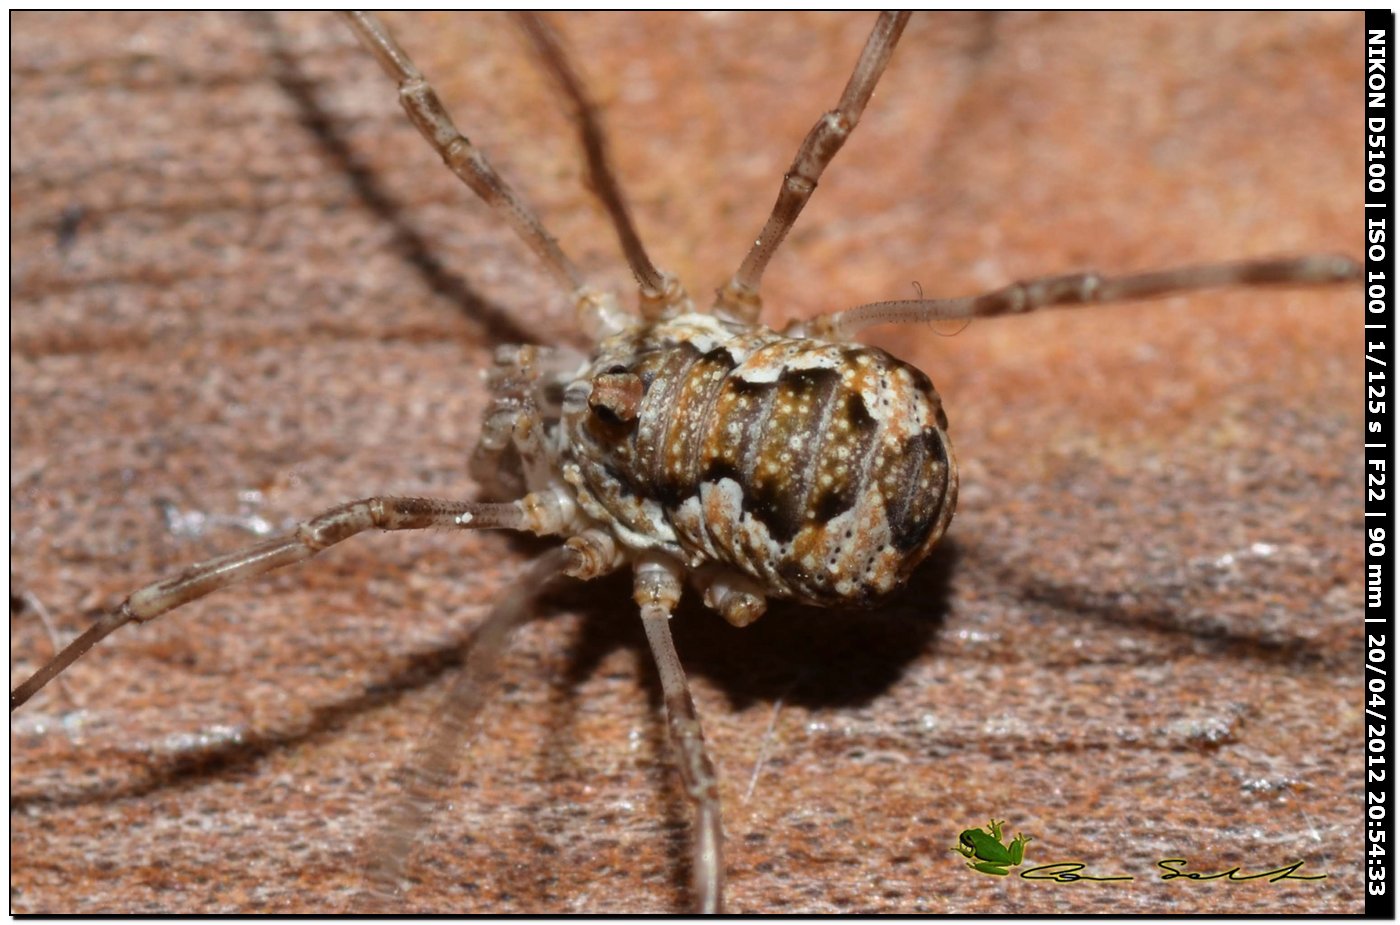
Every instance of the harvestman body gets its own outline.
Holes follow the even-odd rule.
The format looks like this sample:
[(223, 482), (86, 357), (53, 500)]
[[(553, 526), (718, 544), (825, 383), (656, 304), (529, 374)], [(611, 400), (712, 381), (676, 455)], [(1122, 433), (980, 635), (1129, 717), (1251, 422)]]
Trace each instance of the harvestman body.
[(407, 54), (370, 14), (350, 14), (348, 23), (396, 84), (408, 116), (452, 171), (513, 227), (575, 303), (579, 324), (597, 345), (589, 357), (561, 347), (500, 347), (487, 380), (493, 397), (472, 462), (472, 475), (503, 503), (376, 496), (335, 507), (305, 521), (293, 533), (197, 565), (137, 590), (11, 693), (13, 711), (117, 626), (148, 620), (239, 580), (300, 561), (361, 531), (495, 527), (564, 538), (562, 546), (542, 556), (485, 619), (433, 732), (409, 765), (407, 784), (370, 848), (368, 900), (392, 899), (432, 797), (447, 781), (504, 645), (544, 585), (561, 574), (588, 580), (630, 565), (636, 599), (663, 687), (669, 732), (687, 795), (696, 804), (693, 868), (697, 906), (711, 912), (722, 909), (724, 867), (718, 786), (668, 624), (688, 580), (727, 621), (742, 627), (761, 616), (769, 598), (788, 598), (819, 606), (868, 605), (901, 585), (948, 528), (957, 498), (957, 471), (941, 401), (925, 374), (878, 349), (851, 343), (851, 335), (872, 324), (997, 316), (1042, 308), (1149, 298), (1217, 286), (1338, 283), (1360, 279), (1359, 266), (1341, 257), (1309, 257), (1192, 267), (1114, 278), (1083, 274), (1038, 279), (969, 298), (874, 303), (793, 324), (780, 334), (759, 324), (761, 276), (828, 165), (855, 126), (898, 41), (909, 14), (881, 14), (836, 108), (819, 119), (793, 159), (768, 223), (709, 311), (698, 311), (676, 279), (654, 267), (635, 230), (611, 167), (597, 114), (555, 35), (535, 16), (520, 19), (543, 63), (572, 109), (587, 158), (590, 184), (604, 202), (639, 287), (639, 315), (624, 311), (612, 295), (592, 289), (534, 213), (458, 130)]

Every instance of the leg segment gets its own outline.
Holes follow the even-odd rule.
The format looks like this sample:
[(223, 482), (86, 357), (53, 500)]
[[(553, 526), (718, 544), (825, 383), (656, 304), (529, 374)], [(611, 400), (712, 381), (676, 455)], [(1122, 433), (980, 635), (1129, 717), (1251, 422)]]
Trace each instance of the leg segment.
[(496, 604), (473, 638), (462, 668), (427, 734), (402, 770), (401, 788), (391, 803), (385, 806), (382, 821), (366, 846), (366, 888), (357, 898), (358, 911), (401, 911), (395, 904), (411, 847), (428, 825), (430, 815), (440, 804), (442, 791), (450, 783), (465, 745), (471, 740), (485, 695), (498, 681), (500, 657), (514, 629), (530, 615), (532, 604), (548, 584), (577, 557), (565, 546), (541, 555), (516, 582), (510, 592)]
[(484, 155), (457, 129), (436, 93), (407, 54), (378, 19), (368, 12), (346, 12), (346, 21), (391, 79), (398, 84), (400, 101), (411, 121), (451, 170), (489, 206), (503, 216), (564, 289), (572, 294), (583, 325), (591, 331), (616, 329), (626, 323), (612, 298), (587, 287), (580, 272), (527, 203), (500, 177)]
[(537, 526), (528, 497), (518, 502), (496, 504), (400, 497), (375, 497), (343, 504), (302, 522), (292, 533), (193, 565), (173, 576), (163, 578), (132, 593), (11, 693), (11, 712), (110, 633), (129, 622), (145, 622), (238, 581), (307, 559), (324, 549), (368, 529), (399, 530), (429, 529), (434, 527), (532, 529)]
[(720, 913), (723, 905), (723, 838), (717, 776), (705, 748), (702, 729), (669, 628), (670, 617), (680, 597), (682, 586), (678, 563), (648, 559), (637, 564), (634, 593), (661, 681), (670, 737), (687, 795), (696, 804), (697, 816), (693, 833), (693, 872), (696, 897), (701, 913)]
[(762, 305), (758, 290), (762, 274), (814, 191), (821, 175), (856, 126), (887, 64), (911, 14), (886, 12), (880, 15), (835, 109), (824, 114), (806, 136), (786, 174), (771, 215), (738, 271), (717, 293), (716, 310), (730, 317), (749, 322), (756, 321)]
[(516, 16), (545, 68), (569, 102), (580, 136), (589, 172), (589, 185), (602, 202), (614, 226), (627, 261), (640, 287), (643, 316), (650, 318), (672, 317), (690, 309), (690, 299), (675, 277), (658, 269), (651, 260), (636, 230), (608, 155), (606, 138), (595, 105), (588, 97), (580, 77), (568, 57), (558, 36), (539, 15), (521, 13)]
[[(57, 654), (63, 647), (58, 629), (47, 609), (35, 594), (25, 591), (20, 597), (24, 604), (35, 613), (49, 638), (52, 653)], [(60, 679), (57, 685), (57, 691), (70, 708), (76, 710), (78, 705), (66, 684)]]
[(1174, 296), (1202, 289), (1275, 285), (1297, 286), (1324, 285), (1361, 281), (1361, 267), (1351, 259), (1336, 256), (1318, 255), (1295, 258), (1269, 259), (1183, 267), (1109, 278), (1092, 272), (1042, 278), (1020, 282), (986, 294), (962, 298), (905, 300), (871, 303), (796, 324), (788, 332), (844, 341), (861, 329), (881, 324), (910, 323), (949, 319), (968, 319), (1027, 313), (1044, 307), (1093, 305)]

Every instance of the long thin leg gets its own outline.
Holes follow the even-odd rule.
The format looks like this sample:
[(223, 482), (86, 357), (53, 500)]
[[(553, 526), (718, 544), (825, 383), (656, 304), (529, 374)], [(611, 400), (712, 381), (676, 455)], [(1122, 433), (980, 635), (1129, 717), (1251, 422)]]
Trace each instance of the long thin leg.
[(357, 911), (398, 911), (397, 900), (411, 848), (429, 823), (429, 816), (440, 803), (442, 792), (454, 777), (459, 758), (475, 732), (476, 721), (487, 693), (497, 685), (501, 655), (515, 628), (531, 615), (534, 599), (577, 558), (572, 550), (560, 546), (537, 559), (493, 608), (471, 640), (462, 669), (434, 717), (431, 728), (402, 769), (400, 790), (385, 808), (381, 824), (366, 843), (366, 888), (356, 899)]
[(589, 185), (602, 202), (613, 224), (628, 263), (641, 289), (643, 314), (648, 318), (670, 317), (690, 309), (690, 299), (675, 277), (658, 269), (651, 260), (633, 222), (608, 154), (607, 141), (596, 106), (588, 96), (582, 81), (554, 30), (537, 14), (518, 13), (517, 18), (545, 68), (569, 102), (582, 144), (589, 172)]
[(458, 130), (436, 93), (409, 56), (378, 19), (368, 12), (355, 11), (344, 14), (348, 24), (399, 88), (400, 101), (409, 118), (444, 162), (478, 197), (504, 217), (565, 290), (571, 294), (585, 326), (595, 331), (612, 331), (625, 323), (615, 303), (607, 296), (587, 286), (579, 269), (567, 256), (533, 210), (495, 170), (486, 157)]
[(497, 504), (401, 497), (376, 497), (350, 502), (328, 510), (305, 521), (289, 534), (193, 565), (172, 576), (160, 579), (136, 591), (96, 622), (11, 693), (10, 708), (12, 712), (106, 636), (129, 622), (144, 622), (236, 582), (307, 559), (326, 548), (368, 529), (399, 530), (429, 529), (434, 527), (533, 529), (538, 518), (529, 496), (521, 501)]
[(1025, 313), (1054, 306), (1075, 307), (1167, 297), (1210, 288), (1281, 285), (1288, 286), (1325, 285), (1361, 281), (1361, 266), (1348, 258), (1326, 255), (1189, 266), (1110, 278), (1091, 272), (1041, 278), (1019, 282), (985, 294), (963, 298), (904, 300), (871, 303), (825, 315), (794, 325), (788, 332), (844, 341), (859, 330), (876, 325), (950, 319), (966, 319)]
[(761, 306), (759, 287), (762, 274), (814, 191), (822, 174), (856, 126), (890, 58), (910, 15), (906, 12), (880, 14), (835, 109), (824, 114), (807, 134), (787, 172), (770, 217), (737, 272), (717, 293), (716, 310), (743, 321), (756, 322)]
[(713, 914), (723, 912), (723, 835), (717, 776), (706, 750), (701, 725), (669, 627), (669, 621), (681, 595), (682, 583), (677, 564), (667, 561), (656, 560), (637, 563), (633, 593), (641, 609), (641, 616), (661, 682), (670, 738), (687, 795), (696, 805), (697, 816), (693, 833), (693, 866), (694, 887), (700, 913)]
[[(47, 609), (36, 595), (30, 592), (25, 592), (20, 596), (27, 607), (35, 612), (49, 638), (52, 652), (56, 654), (63, 648), (57, 627)], [(61, 678), (56, 686), (57, 691), (70, 708), (77, 709), (78, 705), (66, 683)]]

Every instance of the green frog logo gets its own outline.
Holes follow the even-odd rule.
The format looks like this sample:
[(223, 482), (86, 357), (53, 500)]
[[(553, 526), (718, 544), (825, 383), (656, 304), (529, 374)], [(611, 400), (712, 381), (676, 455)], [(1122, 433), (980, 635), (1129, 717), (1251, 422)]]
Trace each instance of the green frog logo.
[(1010, 868), (1020, 865), (1023, 861), (1025, 845), (1032, 839), (1028, 836), (1018, 833), (1009, 845), (1002, 843), (1002, 827), (1006, 822), (992, 819), (988, 828), (969, 828), (960, 833), (957, 845), (952, 849), (969, 859), (967, 867), (982, 873), (997, 876), (1007, 876)]

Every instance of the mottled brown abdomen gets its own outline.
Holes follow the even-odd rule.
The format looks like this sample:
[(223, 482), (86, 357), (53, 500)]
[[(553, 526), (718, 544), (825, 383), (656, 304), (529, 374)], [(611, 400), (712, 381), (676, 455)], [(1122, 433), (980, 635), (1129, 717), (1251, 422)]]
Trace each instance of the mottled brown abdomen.
[(898, 586), (947, 528), (955, 504), (957, 479), (941, 403), (926, 375), (876, 348), (787, 337), (765, 330), (735, 332), (709, 317), (686, 315), (604, 345), (586, 380), (592, 402), (585, 410), (565, 400), (565, 420), (572, 433), (585, 509), (601, 507), (621, 527), (620, 538), (639, 547), (662, 545), (683, 556), (692, 568), (722, 562), (755, 579), (767, 594), (822, 604), (869, 602)]

